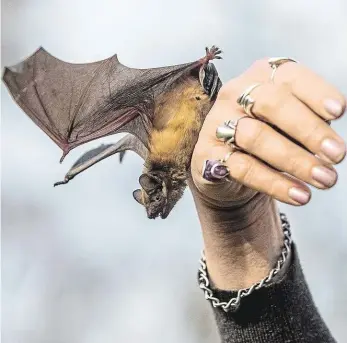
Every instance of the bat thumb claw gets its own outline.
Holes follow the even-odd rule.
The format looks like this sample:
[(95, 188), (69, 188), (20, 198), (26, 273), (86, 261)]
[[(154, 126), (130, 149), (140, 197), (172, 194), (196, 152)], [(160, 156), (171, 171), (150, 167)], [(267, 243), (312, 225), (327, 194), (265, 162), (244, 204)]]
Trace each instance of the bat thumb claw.
[(63, 153), (61, 157), (59, 162), (62, 163), (65, 158), (71, 149), (66, 145), (65, 147), (64, 145), (63, 152)]
[(125, 151), (123, 151), (119, 153), (119, 162), (122, 163), (124, 159), (125, 153)]

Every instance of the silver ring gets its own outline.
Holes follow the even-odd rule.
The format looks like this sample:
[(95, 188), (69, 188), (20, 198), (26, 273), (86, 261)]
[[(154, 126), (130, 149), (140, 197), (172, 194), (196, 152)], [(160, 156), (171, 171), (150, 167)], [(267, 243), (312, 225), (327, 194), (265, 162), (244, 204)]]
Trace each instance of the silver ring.
[(269, 59), (268, 62), (269, 63), (271, 68), (273, 69), (272, 72), (270, 79), (271, 82), (274, 82), (274, 79), (275, 73), (279, 66), (285, 63), (290, 62), (299, 63), (294, 59), (286, 57), (275, 57)]
[(255, 102), (253, 98), (251, 98), (250, 93), (257, 87), (261, 85), (261, 83), (256, 83), (247, 88), (240, 96), (237, 100), (237, 103), (244, 109), (245, 113), (252, 117), (255, 117), (252, 111), (253, 106)]
[(224, 163), (228, 162), (227, 161), (230, 157), (235, 151), (234, 148), (233, 150), (228, 152), (220, 161), (220, 162), (224, 164)]
[(235, 139), (237, 127), (239, 120), (248, 116), (244, 116), (238, 118), (234, 120), (229, 120), (223, 123), (223, 125), (217, 127), (216, 132), (216, 138), (221, 141), (222, 141), (227, 144), (228, 144), (235, 150), (239, 149), (239, 148), (236, 144)]
[(229, 170), (227, 166), (226, 166), (219, 160), (205, 160), (203, 164), (202, 173), (202, 177), (206, 180), (212, 182), (221, 181), (219, 180), (226, 179), (229, 174)]

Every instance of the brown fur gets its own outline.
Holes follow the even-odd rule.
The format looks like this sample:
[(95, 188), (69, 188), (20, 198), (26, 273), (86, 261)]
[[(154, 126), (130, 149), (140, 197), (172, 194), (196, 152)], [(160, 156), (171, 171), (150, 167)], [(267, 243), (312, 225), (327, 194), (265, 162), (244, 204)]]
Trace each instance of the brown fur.
[(144, 174), (152, 180), (157, 180), (150, 182), (154, 187), (146, 190), (142, 189), (142, 196), (141, 203), (146, 207), (147, 213), (149, 218), (154, 218), (159, 215), (165, 219), (177, 202), (182, 196), (185, 189), (189, 171), (192, 153), (205, 117), (212, 105), (210, 98), (204, 91), (199, 81), (195, 78), (187, 78), (184, 81), (172, 88), (172, 90), (165, 93), (165, 97), (157, 104), (155, 118), (159, 118), (153, 124), (153, 129), (150, 136), (149, 147), (149, 154), (145, 162)]
[(173, 165), (181, 168), (185, 167), (189, 164), (192, 152), (204, 119), (201, 112), (205, 104), (210, 102), (208, 95), (205, 94), (200, 84), (195, 78), (191, 78), (177, 86), (169, 93), (165, 94), (165, 100), (159, 103), (156, 110), (160, 114), (154, 116), (160, 119), (153, 123), (155, 125), (150, 137), (149, 148), (150, 153), (146, 165), (150, 166), (154, 164)]

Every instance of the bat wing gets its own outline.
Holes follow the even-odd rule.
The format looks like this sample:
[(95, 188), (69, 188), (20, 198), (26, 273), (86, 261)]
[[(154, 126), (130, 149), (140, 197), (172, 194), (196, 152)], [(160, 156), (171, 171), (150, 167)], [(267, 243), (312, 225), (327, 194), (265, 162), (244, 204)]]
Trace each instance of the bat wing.
[(152, 122), (156, 97), (180, 77), (193, 69), (207, 65), (209, 60), (219, 57), (216, 47), (213, 54), (209, 50), (204, 58), (194, 62), (174, 66), (148, 69), (136, 69), (127, 67), (120, 63), (116, 55), (101, 61), (83, 64), (75, 64), (62, 61), (49, 54), (46, 50), (40, 48), (32, 55), (19, 64), (5, 69), (3, 79), (14, 99), (24, 111), (63, 151), (61, 162), (70, 150), (86, 142), (105, 136), (121, 132), (127, 132), (133, 134), (147, 146), (147, 138)]
[(77, 175), (104, 159), (109, 157), (117, 153), (121, 154), (120, 155), (120, 162), (122, 162), (124, 155), (127, 150), (131, 150), (138, 154), (141, 158), (145, 160), (147, 156), (148, 150), (144, 144), (136, 137), (130, 134), (129, 134), (124, 137), (114, 144), (103, 144), (98, 147), (88, 151), (79, 158), (70, 169), (65, 176), (63, 181), (56, 182), (54, 185), (55, 186), (68, 183), (72, 179)]

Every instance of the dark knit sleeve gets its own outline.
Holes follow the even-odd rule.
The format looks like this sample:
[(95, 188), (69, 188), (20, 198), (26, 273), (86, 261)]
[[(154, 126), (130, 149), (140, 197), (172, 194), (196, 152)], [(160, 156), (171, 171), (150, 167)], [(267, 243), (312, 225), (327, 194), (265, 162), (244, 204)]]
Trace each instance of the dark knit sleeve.
[[(321, 317), (315, 305), (303, 274), (295, 245), (293, 243), (291, 256), (286, 272), (274, 283), (264, 288), (259, 289), (250, 295), (241, 299), (241, 304), (236, 312), (225, 312), (220, 308), (213, 308), (222, 343), (295, 343), (299, 342), (312, 343), (325, 343), (336, 342)], [(235, 297), (237, 292), (225, 291), (216, 289), (212, 287), (214, 295), (222, 301), (229, 301), (231, 297)]]

